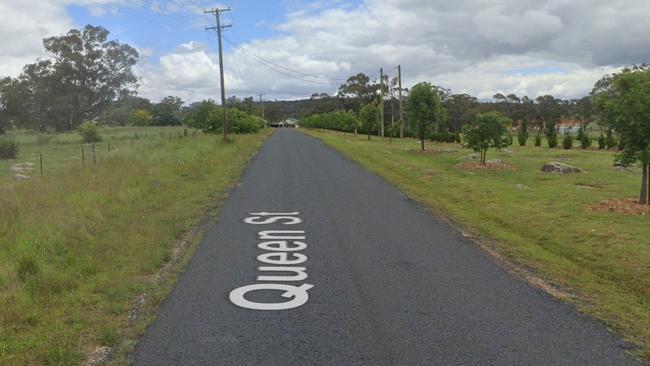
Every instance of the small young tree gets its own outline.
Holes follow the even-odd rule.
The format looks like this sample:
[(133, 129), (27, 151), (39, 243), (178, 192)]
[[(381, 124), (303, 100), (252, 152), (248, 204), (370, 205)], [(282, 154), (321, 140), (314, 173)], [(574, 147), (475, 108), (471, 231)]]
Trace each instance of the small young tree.
[(361, 108), (360, 113), (360, 121), (363, 129), (365, 129), (369, 140), (371, 139), (371, 135), (376, 131), (379, 124), (379, 114), (380, 112), (376, 102), (370, 102)]
[(415, 134), (421, 143), (421, 150), (425, 151), (425, 139), (430, 136), (433, 129), (436, 124), (440, 123), (442, 119), (441, 104), (440, 98), (438, 93), (430, 83), (423, 82), (416, 84), (411, 90), (407, 102), (407, 108), (409, 119), (409, 123), (413, 124)]
[(96, 125), (88, 121), (83, 123), (79, 126), (77, 130), (79, 134), (82, 138), (83, 142), (88, 143), (100, 142), (102, 139), (99, 130)]
[(518, 141), (520, 146), (525, 146), (529, 137), (528, 129), (528, 125), (527, 121), (523, 121), (521, 124), (518, 134)]
[(598, 146), (599, 150), (605, 149), (606, 147), (606, 140), (603, 134), (601, 133), (599, 138), (598, 141)]
[(611, 148), (617, 147), (618, 144), (617, 143), (615, 138), (614, 138), (612, 128), (608, 129), (605, 140), (605, 145), (607, 150), (609, 150)]
[(480, 162), (483, 166), (486, 162), (486, 156), (487, 150), (491, 147), (499, 149), (503, 147), (507, 146), (508, 142), (504, 135), (506, 133), (508, 126), (512, 123), (511, 119), (496, 111), (481, 113), (477, 114), (472, 122), (465, 126), (465, 139), (468, 146), (476, 152), (480, 153)]
[(557, 128), (556, 130), (555, 124), (549, 123), (546, 126), (545, 134), (547, 139), (547, 143), (549, 148), (553, 148), (557, 147), (558, 143)]
[(537, 147), (541, 147), (542, 143), (542, 138), (540, 133), (538, 132), (536, 136), (535, 135), (534, 145)]
[(590, 138), (588, 133), (586, 130), (586, 125), (585, 127), (584, 125), (579, 128), (578, 137), (582, 149), (586, 149), (590, 146), (591, 146), (592, 142), (591, 138)]
[(564, 133), (563, 144), (563, 148), (566, 150), (568, 150), (572, 148), (574, 139), (573, 135), (568, 130)]
[(650, 70), (645, 67), (635, 67), (604, 78), (597, 83), (592, 93), (595, 98), (595, 103), (600, 113), (601, 120), (609, 126), (608, 138), (611, 134), (611, 130), (615, 129), (625, 143), (622, 150), (617, 154), (617, 160), (625, 165), (640, 161), (642, 166), (642, 181), (639, 200), (639, 204), (650, 204), (648, 183), (648, 176), (650, 168)]

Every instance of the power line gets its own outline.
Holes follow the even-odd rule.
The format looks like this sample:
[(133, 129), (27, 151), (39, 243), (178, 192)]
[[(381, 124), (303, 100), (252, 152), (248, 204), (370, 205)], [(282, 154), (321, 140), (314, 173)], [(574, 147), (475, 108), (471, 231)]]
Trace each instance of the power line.
[(266, 60), (249, 52), (242, 47), (238, 45), (224, 36), (223, 39), (230, 43), (232, 45), (236, 47), (242, 54), (246, 56), (252, 60), (269, 68), (283, 75), (293, 79), (305, 82), (322, 85), (326, 85), (333, 86), (338, 85), (338, 83), (329, 82), (312, 80), (306, 79), (302, 77), (295, 75), (283, 70), (274, 63)]

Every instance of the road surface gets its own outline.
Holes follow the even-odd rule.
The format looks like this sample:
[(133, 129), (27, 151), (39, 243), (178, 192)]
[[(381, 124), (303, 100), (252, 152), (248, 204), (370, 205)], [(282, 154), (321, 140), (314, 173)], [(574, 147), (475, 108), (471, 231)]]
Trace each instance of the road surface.
[[(159, 311), (159, 316), (137, 345), (134, 356), (136, 365), (591, 365), (639, 365), (622, 350), (620, 341), (600, 324), (507, 273), (476, 247), (379, 177), (368, 172), (319, 141), (294, 130), (282, 129), (273, 134), (242, 176), (241, 185), (234, 189), (216, 222)], [(252, 310), (270, 305), (278, 310)], [(284, 218), (264, 213), (287, 213)]]

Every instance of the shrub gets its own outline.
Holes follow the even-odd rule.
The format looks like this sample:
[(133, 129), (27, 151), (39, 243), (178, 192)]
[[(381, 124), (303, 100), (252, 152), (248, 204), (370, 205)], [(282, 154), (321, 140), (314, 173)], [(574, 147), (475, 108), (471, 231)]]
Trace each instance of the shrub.
[(30, 277), (35, 275), (39, 272), (39, 268), (34, 258), (30, 257), (21, 257), (18, 261), (16, 268), (16, 272), (19, 279), (24, 282)]
[(601, 150), (606, 148), (606, 140), (602, 132), (598, 140), (598, 146)]
[(583, 149), (587, 149), (592, 143), (591, 139), (586, 131), (586, 130), (585, 126), (581, 126), (578, 133), (578, 139), (581, 145), (582, 150)]
[(611, 129), (607, 131), (607, 135), (605, 141), (606, 149), (609, 149), (615, 147), (618, 145), (615, 138), (614, 138), (612, 130)]
[(537, 147), (541, 147), (542, 143), (542, 138), (540, 134), (538, 133), (535, 137), (534, 145)]
[(100, 142), (102, 139), (100, 135), (99, 130), (96, 125), (91, 122), (84, 122), (79, 126), (77, 131), (81, 135), (83, 142), (88, 143)]
[(547, 138), (548, 148), (553, 148), (557, 147), (558, 143), (557, 129), (556, 129), (554, 124), (548, 124), (546, 128), (545, 134)]
[(566, 150), (568, 150), (572, 148), (574, 139), (573, 135), (572, 135), (567, 131), (568, 132), (564, 134), (563, 143), (563, 148)]
[(529, 137), (528, 130), (528, 126), (527, 122), (522, 122), (521, 126), (519, 130), (517, 138), (518, 138), (518, 142), (520, 146), (525, 146)]
[(0, 159), (14, 159), (18, 156), (19, 148), (16, 142), (12, 141), (0, 141)]

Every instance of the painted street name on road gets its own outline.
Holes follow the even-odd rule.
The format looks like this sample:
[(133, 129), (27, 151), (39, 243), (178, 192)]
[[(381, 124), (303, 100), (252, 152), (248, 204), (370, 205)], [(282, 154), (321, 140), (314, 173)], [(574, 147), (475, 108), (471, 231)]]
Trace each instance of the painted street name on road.
[[(260, 249), (268, 251), (256, 257), (258, 261), (271, 266), (258, 266), (258, 272), (275, 272), (292, 273), (292, 275), (259, 275), (256, 280), (262, 283), (244, 286), (231, 290), (229, 298), (232, 303), (243, 308), (255, 310), (288, 310), (304, 305), (309, 299), (308, 291), (313, 285), (305, 283), (299, 285), (278, 283), (276, 282), (300, 282), (307, 279), (306, 267), (298, 267), (294, 266), (304, 263), (308, 260), (307, 256), (298, 252), (307, 248), (305, 231), (301, 230), (266, 230), (258, 232), (258, 238), (262, 241), (256, 246)], [(252, 213), (243, 222), (253, 225), (298, 225), (302, 222), (299, 212), (281, 213), (258, 212)], [(246, 299), (245, 295), (250, 292), (263, 290), (282, 291), (281, 296), (291, 300), (273, 303), (265, 302), (257, 302)]]

